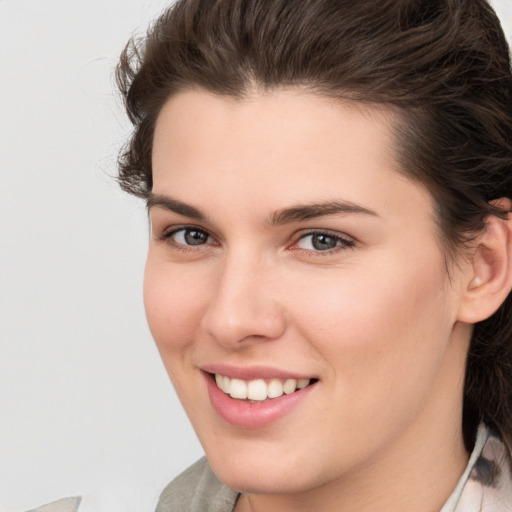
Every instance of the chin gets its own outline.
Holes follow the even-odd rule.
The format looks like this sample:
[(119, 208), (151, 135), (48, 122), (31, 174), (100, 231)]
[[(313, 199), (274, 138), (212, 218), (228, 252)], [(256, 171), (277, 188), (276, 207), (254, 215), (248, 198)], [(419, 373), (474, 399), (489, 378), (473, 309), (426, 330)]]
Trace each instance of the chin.
[(295, 461), (281, 459), (277, 461), (271, 456), (260, 455), (256, 460), (236, 455), (229, 458), (222, 457), (208, 456), (209, 462), (214, 472), (221, 481), (230, 488), (242, 493), (259, 494), (283, 494), (298, 493), (316, 487), (322, 483), (318, 481), (318, 475), (310, 465), (308, 472), (303, 463)]
[(240, 473), (232, 472), (223, 467), (220, 472), (214, 471), (219, 479), (226, 485), (232, 489), (245, 494), (264, 494), (269, 495), (292, 494), (302, 492), (311, 488), (304, 482), (291, 481), (290, 474), (295, 470), (291, 469), (284, 474), (276, 475), (272, 472), (266, 474), (256, 469), (250, 470)]

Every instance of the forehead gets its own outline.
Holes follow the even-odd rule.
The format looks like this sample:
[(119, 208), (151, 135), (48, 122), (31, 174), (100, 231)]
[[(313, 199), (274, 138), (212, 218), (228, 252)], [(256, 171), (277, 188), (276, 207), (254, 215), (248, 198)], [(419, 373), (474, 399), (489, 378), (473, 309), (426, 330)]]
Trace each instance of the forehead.
[(282, 138), (288, 133), (297, 135), (308, 130), (318, 131), (323, 123), (332, 123), (331, 128), (337, 124), (339, 129), (344, 124), (349, 123), (353, 125), (364, 124), (367, 131), (375, 127), (374, 133), (388, 138), (387, 142), (391, 142), (392, 126), (401, 121), (396, 111), (390, 106), (330, 97), (305, 88), (292, 87), (290, 88), (277, 88), (265, 91), (254, 88), (242, 96), (220, 95), (201, 88), (187, 89), (171, 96), (164, 104), (157, 118), (156, 133), (164, 130), (168, 132), (170, 127), (166, 121), (173, 117), (173, 123), (179, 132), (173, 135), (189, 135), (187, 128), (196, 131), (196, 135), (201, 134), (203, 129), (207, 129), (210, 123), (204, 124), (205, 118), (209, 118), (215, 122), (224, 121), (227, 128), (235, 128), (243, 125), (244, 131), (253, 129), (253, 135), (266, 133), (270, 137)]
[(203, 90), (186, 91), (173, 96), (163, 107), (156, 123), (152, 160), (153, 164), (154, 192), (178, 194), (187, 202), (208, 202), (213, 191), (235, 203), (243, 203), (245, 209), (264, 205), (276, 209), (294, 203), (340, 199), (365, 205), (370, 209), (393, 207), (404, 203), (403, 194), (419, 196), (430, 212), (430, 196), (424, 187), (407, 179), (395, 159), (393, 123), (398, 122), (393, 112), (347, 101), (340, 101), (297, 89), (284, 89), (263, 93), (256, 93), (243, 99), (217, 95)]
[[(202, 89), (187, 90), (174, 95), (164, 104), (157, 119), (153, 143), (152, 162), (158, 172), (161, 165), (185, 156), (187, 166), (191, 167), (205, 156), (213, 163), (215, 158), (221, 158), (224, 150), (234, 159), (238, 157), (249, 164), (274, 159), (292, 160), (294, 155), (315, 156), (319, 166), (338, 149), (345, 154), (343, 160), (377, 153), (383, 167), (391, 167), (398, 171), (394, 156), (393, 125), (397, 120), (391, 109), (371, 107), (367, 104), (338, 100), (299, 89), (292, 88), (261, 92), (255, 91), (241, 98), (215, 94)], [(364, 152), (357, 151), (364, 148)]]

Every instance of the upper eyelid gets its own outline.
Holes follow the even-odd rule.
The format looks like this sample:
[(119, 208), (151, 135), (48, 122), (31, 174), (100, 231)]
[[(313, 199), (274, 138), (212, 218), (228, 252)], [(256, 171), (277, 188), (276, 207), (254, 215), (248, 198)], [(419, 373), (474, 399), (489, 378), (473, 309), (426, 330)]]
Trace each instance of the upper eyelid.
[(206, 234), (210, 237), (217, 239), (215, 235), (211, 233), (211, 231), (203, 227), (197, 225), (191, 224), (182, 224), (176, 225), (169, 226), (165, 228), (159, 233), (159, 237), (166, 238), (180, 231), (185, 230), (195, 230), (200, 231)]
[(327, 229), (315, 228), (307, 229), (298, 231), (294, 236), (295, 240), (296, 241), (303, 237), (310, 235), (321, 234), (325, 234), (338, 239), (347, 241), (356, 242), (356, 238), (350, 235), (335, 230)]

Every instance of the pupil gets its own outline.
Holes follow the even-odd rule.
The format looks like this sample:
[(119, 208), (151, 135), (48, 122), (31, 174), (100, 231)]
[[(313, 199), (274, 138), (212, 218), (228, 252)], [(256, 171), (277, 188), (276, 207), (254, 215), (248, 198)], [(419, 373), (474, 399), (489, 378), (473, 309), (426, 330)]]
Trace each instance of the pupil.
[(204, 233), (200, 231), (194, 230), (187, 230), (185, 233), (185, 240), (188, 245), (198, 245), (203, 244), (205, 243), (207, 239), (207, 235)]
[(322, 234), (317, 234), (312, 236), (312, 244), (315, 249), (320, 250), (327, 250), (332, 249), (336, 247), (337, 241), (334, 237)]

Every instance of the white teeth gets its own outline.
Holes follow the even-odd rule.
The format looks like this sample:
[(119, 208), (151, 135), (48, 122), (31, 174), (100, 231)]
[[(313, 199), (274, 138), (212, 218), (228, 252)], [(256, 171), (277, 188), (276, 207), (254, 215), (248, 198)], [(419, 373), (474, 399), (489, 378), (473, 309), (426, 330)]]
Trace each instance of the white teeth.
[(264, 380), (259, 379), (257, 380), (253, 380), (248, 383), (247, 388), (247, 398), (251, 400), (256, 400), (261, 401), (267, 399), (267, 386)]
[(241, 399), (247, 399), (247, 384), (243, 380), (237, 379), (231, 379), (231, 381), (229, 389), (229, 393), (232, 398)]
[(222, 379), (223, 379), (222, 384), (220, 387), (226, 394), (229, 394), (230, 392), (230, 386), (231, 380), (229, 377), (225, 376), (223, 376)]
[(225, 393), (236, 399), (258, 401), (280, 397), (284, 394), (291, 394), (297, 390), (307, 387), (310, 383), (310, 379), (290, 379), (282, 380), (274, 378), (267, 382), (262, 379), (257, 379), (246, 382), (240, 379), (230, 378), (219, 374), (215, 374), (215, 380), (218, 387)]
[(297, 386), (297, 380), (295, 379), (287, 379), (284, 384), (283, 386), (283, 390), (285, 394), (289, 394), (293, 393), (296, 390)]
[(226, 393), (229, 394), (230, 386), (230, 378), (219, 374), (215, 374), (215, 380), (218, 387)]
[(283, 393), (283, 386), (282, 382), (278, 379), (271, 379), (268, 386), (267, 392), (268, 398), (276, 398), (282, 395)]
[(310, 379), (299, 379), (297, 382), (297, 387), (298, 389), (302, 389), (308, 386), (310, 382)]

